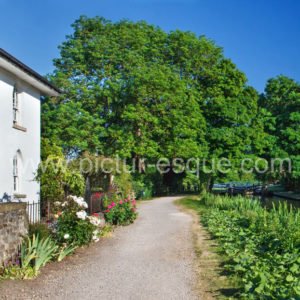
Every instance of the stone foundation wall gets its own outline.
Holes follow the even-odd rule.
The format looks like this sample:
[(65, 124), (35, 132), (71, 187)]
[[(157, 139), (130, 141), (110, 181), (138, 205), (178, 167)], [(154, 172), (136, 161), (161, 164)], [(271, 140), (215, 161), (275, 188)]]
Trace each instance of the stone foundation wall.
[(22, 242), (22, 235), (27, 235), (27, 227), (28, 225), (26, 213), (26, 203), (2, 203), (0, 206), (0, 265), (7, 261), (11, 258), (17, 254), (18, 247)]

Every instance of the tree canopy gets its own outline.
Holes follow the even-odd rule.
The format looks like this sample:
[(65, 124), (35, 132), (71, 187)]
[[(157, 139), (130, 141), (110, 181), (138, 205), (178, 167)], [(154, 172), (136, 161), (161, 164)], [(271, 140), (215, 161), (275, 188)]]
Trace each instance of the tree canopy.
[[(58, 99), (45, 98), (42, 109), (43, 116), (42, 129), (43, 136), (62, 146), (66, 154), (74, 153), (77, 155), (85, 151), (110, 156), (118, 155), (124, 158), (145, 158), (151, 163), (162, 157), (170, 159), (180, 157), (186, 160), (190, 158), (215, 158), (228, 157), (236, 166), (246, 154), (257, 155), (265, 147), (264, 124), (260, 123), (258, 116), (259, 112), (257, 105), (258, 95), (256, 91), (247, 85), (247, 79), (231, 60), (224, 57), (222, 48), (216, 46), (214, 42), (203, 36), (198, 37), (192, 32), (175, 31), (167, 32), (145, 22), (133, 22), (125, 20), (114, 23), (101, 17), (89, 18), (82, 16), (72, 24), (73, 31), (60, 46), (60, 57), (54, 60), (55, 70), (48, 78), (64, 92)], [(240, 173), (231, 172), (227, 174), (214, 174), (216, 178), (230, 179), (241, 177)]]
[[(300, 84), (289, 78), (284, 76), (277, 76), (279, 77), (269, 79), (266, 85), (265, 93), (261, 95), (259, 102), (259, 106), (267, 112), (269, 117), (265, 119), (265, 131), (269, 134), (270, 146), (265, 155), (268, 159), (275, 158), (282, 158), (280, 159), (290, 158), (292, 162), (292, 172), (289, 173), (285, 165), (285, 179), (290, 186), (299, 187), (300, 183)], [(278, 179), (283, 175), (275, 172), (273, 178)]]

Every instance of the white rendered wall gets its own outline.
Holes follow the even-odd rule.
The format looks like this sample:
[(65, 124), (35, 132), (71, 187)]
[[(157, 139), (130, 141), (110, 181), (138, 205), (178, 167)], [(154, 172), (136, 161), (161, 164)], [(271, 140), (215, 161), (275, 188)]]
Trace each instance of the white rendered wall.
[[(32, 87), (24, 83), (19, 81), (7, 72), (0, 68), (0, 199), (6, 193), (12, 196), (14, 195), (13, 180), (13, 159), (18, 150), (21, 152), (22, 162), (19, 162), (19, 177), (20, 181), (19, 188), (17, 193), (26, 195), (26, 198), (19, 199), (23, 202), (25, 201), (30, 203), (39, 201), (39, 193), (40, 191), (39, 184), (33, 180), (40, 160), (40, 93)], [(13, 101), (12, 99), (14, 86), (17, 81), (18, 83), (20, 116), (18, 124), (26, 129), (26, 132), (13, 128)]]

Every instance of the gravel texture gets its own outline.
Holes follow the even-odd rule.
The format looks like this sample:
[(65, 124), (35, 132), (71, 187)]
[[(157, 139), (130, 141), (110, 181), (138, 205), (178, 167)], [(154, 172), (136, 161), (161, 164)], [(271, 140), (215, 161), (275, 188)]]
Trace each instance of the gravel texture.
[(92, 299), (118, 299), (122, 300), (131, 299), (164, 299), (168, 300), (183, 299), (198, 299), (193, 291), (195, 276), (193, 270), (194, 249), (192, 233), (190, 229), (193, 221), (191, 216), (180, 211), (172, 202), (179, 197), (165, 197), (143, 202), (138, 208), (139, 216), (133, 225), (117, 228), (111, 238), (104, 238), (99, 242), (86, 249), (79, 249), (74, 256), (67, 258), (60, 263), (51, 263), (42, 269), (42, 273), (34, 280), (19, 281), (7, 280), (0, 283), (0, 299)]

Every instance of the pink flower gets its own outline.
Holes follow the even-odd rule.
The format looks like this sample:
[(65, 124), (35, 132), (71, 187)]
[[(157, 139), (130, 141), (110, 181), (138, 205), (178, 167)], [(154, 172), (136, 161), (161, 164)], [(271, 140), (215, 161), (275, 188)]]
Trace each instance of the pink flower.
[(135, 211), (136, 210), (133, 206), (132, 210)]
[(108, 208), (111, 209), (113, 207), (110, 205), (108, 205)]
[(59, 217), (62, 213), (63, 212), (58, 212), (57, 214)]
[(106, 211), (107, 213), (110, 212), (108, 208)]
[(119, 204), (122, 204), (123, 203), (122, 199), (120, 202), (119, 200)]
[(98, 214), (97, 213), (93, 213), (93, 216), (98, 216)]
[(127, 202), (127, 199), (123, 200), (126, 202)]
[(100, 198), (101, 194), (100, 192), (96, 192), (95, 194), (96, 198)]
[(114, 206), (117, 204), (114, 202), (112, 202), (111, 205)]

